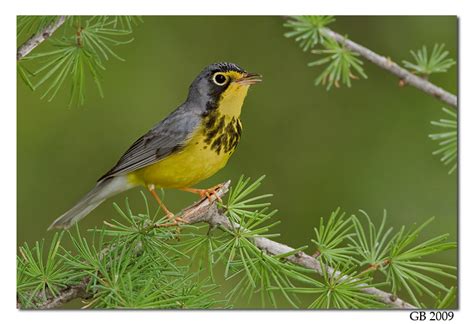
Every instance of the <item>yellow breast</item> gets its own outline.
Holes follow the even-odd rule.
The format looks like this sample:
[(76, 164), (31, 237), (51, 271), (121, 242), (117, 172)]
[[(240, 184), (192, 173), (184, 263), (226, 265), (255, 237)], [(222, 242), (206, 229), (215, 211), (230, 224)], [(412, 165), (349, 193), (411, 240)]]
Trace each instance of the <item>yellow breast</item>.
[(145, 185), (152, 184), (158, 187), (167, 188), (180, 188), (189, 187), (211, 176), (226, 165), (228, 160), (234, 151), (239, 141), (241, 132), (241, 122), (237, 119), (218, 115), (216, 118), (214, 114), (204, 118), (202, 126), (193, 134), (185, 147), (180, 151), (174, 153), (160, 161), (154, 164), (136, 171), (129, 175), (129, 179), (134, 183)]

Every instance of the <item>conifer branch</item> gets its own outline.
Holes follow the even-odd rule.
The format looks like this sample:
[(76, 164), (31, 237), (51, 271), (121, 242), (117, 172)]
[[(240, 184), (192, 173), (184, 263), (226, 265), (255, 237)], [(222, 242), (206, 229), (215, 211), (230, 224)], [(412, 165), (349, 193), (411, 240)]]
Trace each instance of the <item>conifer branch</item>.
[(79, 298), (83, 299), (87, 299), (91, 297), (91, 294), (87, 292), (87, 286), (89, 282), (89, 277), (85, 277), (79, 284), (68, 287), (61, 291), (58, 296), (51, 297), (44, 302), (43, 304), (38, 306), (39, 309), (54, 309), (59, 307), (75, 299)]
[[(213, 227), (220, 226), (232, 231), (241, 226), (230, 221), (217, 207), (216, 203), (211, 203), (206, 199), (185, 209), (181, 216), (191, 224), (202, 222), (206, 222)], [(365, 287), (362, 283), (361, 290), (368, 294), (375, 296), (380, 301), (394, 308), (405, 309), (415, 309), (415, 306), (389, 293), (373, 287)], [(254, 240), (256, 247), (265, 252), (272, 255), (284, 255), (295, 250), (295, 249), (275, 241), (262, 237), (256, 236)], [(306, 268), (315, 270), (318, 274), (323, 275), (323, 269), (320, 263), (317, 259), (302, 252), (299, 252), (294, 255), (286, 256), (286, 260)], [(346, 280), (346, 276), (341, 276), (340, 272), (324, 264), (326, 272), (333, 277), (340, 277), (340, 280)], [(229, 180), (217, 191), (217, 195), (221, 197), (228, 191), (230, 184)]]
[[(209, 224), (211, 228), (220, 227), (233, 231), (239, 228), (242, 230), (240, 225), (231, 221), (218, 207), (215, 201), (217, 197), (221, 198), (228, 192), (230, 185), (230, 181), (227, 181), (216, 193), (210, 200), (206, 198), (197, 202), (183, 210), (179, 215), (183, 219), (189, 224), (193, 224), (205, 222)], [(86, 290), (90, 278), (84, 277), (80, 284), (67, 287), (58, 293), (59, 294), (46, 300), (43, 304), (37, 306), (38, 309), (50, 309), (59, 307), (72, 300), (78, 298), (87, 298), (91, 296)], [(338, 277), (342, 280), (347, 280), (348, 276), (341, 276), (340, 272), (326, 265), (322, 265), (316, 258), (302, 252), (299, 252), (285, 257), (286, 261), (296, 264), (305, 268), (314, 270), (321, 275), (325, 272), (332, 277)], [(364, 284), (360, 284), (361, 290), (366, 293), (372, 295), (378, 300), (383, 303), (394, 308), (405, 309), (413, 309), (416, 307), (409, 303), (389, 293), (373, 287), (368, 287)], [(286, 255), (295, 249), (264, 237), (254, 236), (253, 241), (257, 248), (271, 255)], [(17, 307), (21, 308), (20, 303)]]
[(56, 20), (39, 31), (30, 38), (17, 49), (17, 61), (18, 61), (30, 53), (34, 49), (47, 39), (52, 36), (53, 33), (62, 25), (63, 25), (66, 20), (67, 16), (59, 16), (57, 20)]
[(384, 57), (361, 45), (350, 40), (346, 37), (328, 28), (322, 28), (321, 31), (325, 36), (334, 40), (348, 49), (360, 55), (369, 61), (395, 75), (401, 80), (402, 84), (408, 84), (442, 101), (456, 109), (457, 107), (457, 96), (450, 93), (440, 87), (435, 85), (429, 81), (414, 74), (403, 68), (388, 58)]

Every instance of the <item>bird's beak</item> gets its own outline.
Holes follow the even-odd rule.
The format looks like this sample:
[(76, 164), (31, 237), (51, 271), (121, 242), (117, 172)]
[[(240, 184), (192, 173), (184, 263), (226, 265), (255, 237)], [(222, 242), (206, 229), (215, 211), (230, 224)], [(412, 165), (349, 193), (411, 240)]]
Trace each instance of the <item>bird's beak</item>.
[(252, 85), (260, 82), (263, 80), (261, 75), (260, 74), (252, 73), (245, 73), (238, 79), (235, 82), (242, 85)]

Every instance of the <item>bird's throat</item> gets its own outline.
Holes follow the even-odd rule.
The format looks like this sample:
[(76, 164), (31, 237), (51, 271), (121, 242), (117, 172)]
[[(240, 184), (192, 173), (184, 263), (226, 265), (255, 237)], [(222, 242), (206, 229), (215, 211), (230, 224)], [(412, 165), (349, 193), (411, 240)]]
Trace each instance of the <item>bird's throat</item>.
[(236, 83), (231, 83), (227, 89), (222, 93), (219, 99), (217, 106), (217, 110), (222, 114), (232, 118), (232, 117), (239, 118), (241, 113), (241, 109), (248, 91), (250, 85), (243, 85)]

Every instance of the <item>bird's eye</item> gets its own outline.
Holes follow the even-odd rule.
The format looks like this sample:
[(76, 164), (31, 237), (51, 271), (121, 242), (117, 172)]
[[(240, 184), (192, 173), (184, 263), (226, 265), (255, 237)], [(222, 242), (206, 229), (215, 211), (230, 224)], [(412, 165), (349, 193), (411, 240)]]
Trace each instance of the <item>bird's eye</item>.
[(213, 82), (218, 85), (220, 86), (224, 85), (227, 81), (228, 80), (227, 76), (221, 73), (215, 73), (213, 77)]

